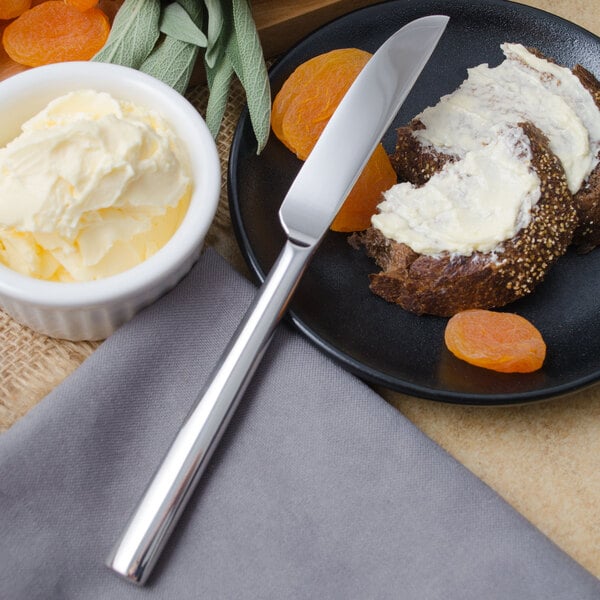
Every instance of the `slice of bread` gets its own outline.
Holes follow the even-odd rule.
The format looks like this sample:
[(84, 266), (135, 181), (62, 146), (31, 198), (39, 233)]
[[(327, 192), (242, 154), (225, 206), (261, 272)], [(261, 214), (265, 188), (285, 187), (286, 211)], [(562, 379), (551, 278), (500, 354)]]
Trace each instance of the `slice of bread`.
[[(440, 105), (459, 94), (458, 108), (451, 105), (449, 118), (459, 119), (461, 110), (466, 113), (465, 122), (467, 126), (475, 119), (479, 106), (469, 104), (474, 88), (470, 80), (476, 76), (482, 77), (484, 85), (486, 78), (509, 65), (515, 74), (531, 81), (530, 97), (534, 99), (533, 106), (540, 106), (537, 119), (525, 102), (519, 107), (519, 96), (513, 97), (514, 112), (523, 112), (522, 119), (533, 123), (550, 138), (550, 147), (563, 161), (563, 166), (566, 170), (578, 215), (579, 223), (574, 235), (573, 242), (579, 252), (588, 252), (600, 244), (600, 82), (588, 71), (578, 64), (570, 71), (557, 65), (534, 49), (527, 49), (515, 44), (502, 45), (507, 58), (498, 68), (490, 69), (484, 64), (469, 71), (469, 77), (457, 91), (441, 99), (439, 104), (424, 111), (405, 127), (398, 129), (396, 148), (391, 161), (401, 179), (421, 186), (447, 162), (458, 159), (465, 150), (457, 143), (455, 148), (447, 137), (437, 144), (429, 142), (429, 137), (440, 139), (435, 127), (440, 127), (445, 115)], [(496, 102), (498, 116), (486, 114), (482, 120), (486, 123), (495, 118), (501, 120), (505, 118), (507, 100), (511, 93), (509, 80), (505, 86), (490, 87), (489, 104)], [(582, 141), (574, 134), (570, 141), (573, 145), (572, 154), (569, 147), (556, 151), (564, 136), (570, 135), (571, 131), (585, 132), (587, 139)], [(569, 165), (579, 167), (587, 160), (591, 166), (588, 172), (570, 177)], [(434, 116), (434, 130), (430, 132), (423, 120), (431, 119), (432, 112)], [(581, 145), (588, 142), (588, 156), (581, 156)], [(565, 105), (565, 114), (552, 114), (553, 109)], [(573, 83), (578, 80), (582, 87), (578, 91)], [(563, 91), (570, 85), (571, 97)], [(589, 97), (584, 99), (586, 91)], [(596, 114), (592, 114), (594, 105)]]
[[(475, 251), (468, 255), (445, 252), (434, 254), (419, 254), (405, 244), (386, 237), (375, 227), (353, 235), (349, 240), (354, 247), (364, 246), (368, 254), (383, 271), (370, 276), (370, 288), (375, 294), (414, 313), (449, 316), (468, 308), (495, 308), (503, 306), (530, 293), (543, 279), (556, 260), (564, 253), (571, 242), (578, 220), (561, 161), (549, 150), (547, 138), (532, 123), (522, 123), (518, 124), (529, 141), (531, 167), (539, 179), (539, 198), (533, 207), (528, 225), (520, 229), (512, 238), (500, 243), (493, 251)], [(427, 181), (444, 164), (454, 159), (447, 156), (437, 156), (433, 150), (425, 154), (415, 150), (411, 168), (411, 177)]]

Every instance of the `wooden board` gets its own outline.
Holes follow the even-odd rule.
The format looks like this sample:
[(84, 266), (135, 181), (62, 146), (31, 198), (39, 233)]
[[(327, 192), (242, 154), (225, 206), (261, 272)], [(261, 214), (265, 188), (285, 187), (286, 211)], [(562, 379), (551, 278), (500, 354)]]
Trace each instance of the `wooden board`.
[(340, 16), (359, 8), (376, 3), (380, 0), (306, 0), (302, 2), (291, 0), (252, 0), (252, 5), (254, 17), (263, 47), (264, 53), (267, 58), (272, 58), (286, 50), (318, 27)]

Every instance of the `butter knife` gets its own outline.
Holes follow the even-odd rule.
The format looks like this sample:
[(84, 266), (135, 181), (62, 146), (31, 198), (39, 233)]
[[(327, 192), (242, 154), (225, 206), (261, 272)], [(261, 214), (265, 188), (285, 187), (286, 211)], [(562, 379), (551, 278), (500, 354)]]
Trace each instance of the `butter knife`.
[(142, 585), (146, 582), (166, 542), (204, 470), (268, 345), (277, 324), (285, 312), (299, 280), (342, 204), (433, 52), (449, 20), (447, 16), (433, 15), (412, 21), (389, 38), (370, 59), (342, 100), (291, 186), (280, 208), (279, 217), (287, 239), (277, 260), (216, 366), (157, 470), (107, 560), (108, 566), (131, 582)]

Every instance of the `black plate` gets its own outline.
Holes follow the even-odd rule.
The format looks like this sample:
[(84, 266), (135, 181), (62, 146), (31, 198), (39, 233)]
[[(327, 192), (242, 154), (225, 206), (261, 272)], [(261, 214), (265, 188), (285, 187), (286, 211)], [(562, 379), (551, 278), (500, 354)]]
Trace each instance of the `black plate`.
[[(345, 234), (329, 233), (317, 252), (294, 297), (290, 313), (293, 323), (316, 345), (362, 379), (416, 396), (454, 403), (475, 404), (502, 404), (521, 403), (566, 394), (597, 381), (600, 376), (600, 312), (599, 307), (600, 249), (582, 257), (569, 251), (532, 295), (511, 305), (507, 309), (525, 316), (541, 330), (549, 348), (544, 368), (534, 374), (502, 374), (470, 366), (452, 356), (444, 347), (443, 336), (446, 319), (411, 314), (373, 295), (368, 288), (368, 274), (377, 270), (370, 259), (348, 245)], [(379, 4), (353, 12), (317, 30), (287, 53), (270, 71), (273, 96), (296, 66), (315, 55), (340, 47), (356, 47), (373, 52), (395, 31), (413, 19), (430, 14), (447, 14), (451, 19), (442, 40), (384, 140), (388, 152), (394, 148), (394, 129), (459, 85), (466, 76), (466, 68), (485, 62), (495, 66), (503, 59), (499, 45), (506, 40), (532, 46), (567, 67), (579, 63), (600, 76), (600, 39), (575, 25), (542, 11), (501, 0), (483, 1), (401, 0)], [(245, 111), (236, 130), (230, 156), (229, 177), (230, 208), (238, 241), (252, 270), (262, 282), (285, 241), (276, 213), (301, 163), (272, 135), (263, 153), (258, 157), (248, 115)]]

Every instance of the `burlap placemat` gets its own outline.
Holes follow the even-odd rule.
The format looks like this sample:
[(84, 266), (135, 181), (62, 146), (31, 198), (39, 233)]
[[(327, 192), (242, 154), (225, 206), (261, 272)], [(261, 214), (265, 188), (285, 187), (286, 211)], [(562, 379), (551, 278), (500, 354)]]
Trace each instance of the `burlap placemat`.
[[(10, 317), (0, 310), (0, 415), (0, 431), (4, 431), (27, 412), (79, 365), (98, 347), (99, 342), (73, 342), (49, 338), (17, 323)], [(212, 246), (232, 264), (242, 272), (247, 272), (244, 261), (233, 238), (227, 200), (227, 168), (229, 149), (238, 119), (245, 102), (245, 94), (236, 80), (233, 85), (217, 142), (222, 168), (222, 183), (220, 203), (215, 219), (207, 235), (206, 244)], [(192, 103), (204, 116), (208, 95), (206, 86), (201, 84), (191, 88), (187, 95)]]

